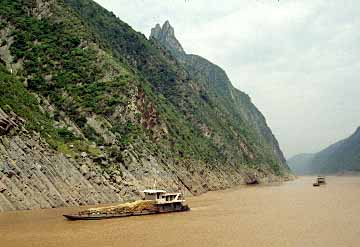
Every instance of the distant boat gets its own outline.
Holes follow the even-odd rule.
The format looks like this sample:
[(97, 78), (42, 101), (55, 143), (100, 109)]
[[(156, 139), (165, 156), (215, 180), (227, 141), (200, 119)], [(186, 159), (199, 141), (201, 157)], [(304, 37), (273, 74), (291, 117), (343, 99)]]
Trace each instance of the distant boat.
[(317, 179), (317, 183), (322, 184), (326, 184), (326, 181), (324, 176), (318, 176)]
[(313, 186), (316, 187), (320, 186), (322, 184), (326, 184), (326, 182), (325, 177), (321, 176), (318, 176), (315, 183), (313, 183)]
[(92, 208), (80, 212), (76, 214), (62, 215), (69, 220), (96, 220), (113, 218), (120, 217), (137, 216), (154, 214), (176, 212), (186, 211), (190, 210), (189, 206), (185, 204), (185, 201), (182, 193), (168, 193), (163, 190), (144, 190), (143, 192), (145, 196), (144, 200), (140, 200), (133, 202), (112, 206)]

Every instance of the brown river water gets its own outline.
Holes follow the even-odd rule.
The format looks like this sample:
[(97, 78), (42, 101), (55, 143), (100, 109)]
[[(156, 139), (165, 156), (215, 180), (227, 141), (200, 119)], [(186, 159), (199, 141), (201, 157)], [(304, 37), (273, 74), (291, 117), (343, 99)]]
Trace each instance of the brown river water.
[(62, 217), (63, 213), (77, 212), (79, 208), (56, 209), (10, 212), (0, 214), (0, 247), (21, 246), (28, 246), (101, 247), (105, 246), (132, 247), (182, 246), (207, 247), (221, 246), (252, 247), (286, 247), (311, 247), (356, 247), (360, 246), (360, 177), (327, 177), (327, 185), (320, 187), (312, 187), (313, 178), (304, 177), (294, 181), (285, 183), (281, 185), (245, 187), (239, 187), (224, 191), (212, 192), (198, 197), (188, 198), (188, 204), (193, 209), (189, 212), (124, 218), (96, 221), (79, 221), (73, 222), (67, 221)]

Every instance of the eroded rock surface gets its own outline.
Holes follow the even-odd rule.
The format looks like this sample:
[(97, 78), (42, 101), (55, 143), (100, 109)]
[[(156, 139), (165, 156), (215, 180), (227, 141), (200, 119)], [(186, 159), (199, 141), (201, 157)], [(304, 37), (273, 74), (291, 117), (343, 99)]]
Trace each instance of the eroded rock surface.
[(277, 143), (263, 117), (252, 104), (248, 96), (235, 90), (222, 70), (204, 59), (187, 55), (175, 37), (174, 31), (169, 22), (155, 28), (151, 36), (163, 42), (150, 41), (94, 2), (86, 0), (15, 0), (5, 2), (0, 7), (0, 177), (0, 211), (70, 206), (127, 201), (141, 197), (140, 190), (155, 187), (173, 191), (182, 191), (188, 195), (196, 195), (211, 190), (225, 189), (235, 185), (285, 179), (289, 172)]
[[(0, 211), (72, 206), (126, 201), (140, 198), (140, 190), (150, 187), (156, 182), (157, 187), (165, 188), (174, 191), (179, 190), (183, 191), (188, 195), (195, 195), (211, 190), (224, 189), (239, 184), (243, 184), (254, 179), (244, 172), (232, 167), (221, 167), (221, 164), (210, 167), (190, 163), (172, 163), (175, 161), (159, 161), (152, 157), (138, 157), (134, 151), (125, 151), (124, 155), (127, 159), (121, 168), (122, 174), (108, 174), (99, 168), (94, 161), (86, 157), (76, 160), (67, 157), (50, 149), (44, 140), (24, 133), (18, 133), (12, 136), (0, 136)], [(278, 178), (269, 176), (264, 172), (259, 176), (259, 180), (267, 181)]]

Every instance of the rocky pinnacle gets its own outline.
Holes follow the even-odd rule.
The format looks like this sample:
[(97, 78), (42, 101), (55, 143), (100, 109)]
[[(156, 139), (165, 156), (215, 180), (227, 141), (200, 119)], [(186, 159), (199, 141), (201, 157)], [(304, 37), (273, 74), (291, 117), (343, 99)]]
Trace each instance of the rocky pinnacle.
[(151, 30), (150, 39), (155, 39), (157, 40), (168, 49), (172, 52), (179, 54), (185, 54), (185, 52), (180, 43), (175, 36), (174, 28), (170, 25), (169, 21), (166, 21), (163, 25), (162, 27), (158, 24)]

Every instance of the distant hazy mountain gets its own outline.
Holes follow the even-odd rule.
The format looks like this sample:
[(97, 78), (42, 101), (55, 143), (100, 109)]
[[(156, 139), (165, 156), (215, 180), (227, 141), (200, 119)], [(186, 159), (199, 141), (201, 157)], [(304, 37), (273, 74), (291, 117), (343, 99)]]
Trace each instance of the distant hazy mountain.
[(297, 174), (334, 174), (346, 172), (360, 172), (360, 126), (353, 135), (332, 145), (320, 152), (316, 154), (303, 154), (295, 156), (288, 160), (288, 163), (291, 169)]
[(311, 174), (311, 168), (312, 161), (315, 155), (316, 154), (311, 154), (307, 153), (305, 154), (300, 154), (296, 155), (291, 158), (287, 160), (287, 162), (292, 171), (297, 175), (304, 175)]

